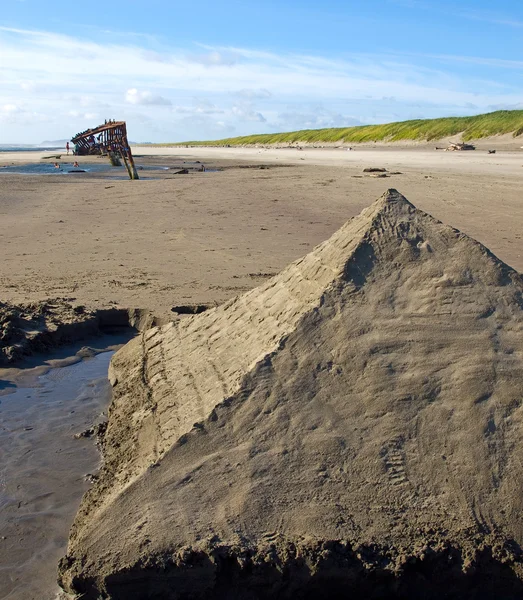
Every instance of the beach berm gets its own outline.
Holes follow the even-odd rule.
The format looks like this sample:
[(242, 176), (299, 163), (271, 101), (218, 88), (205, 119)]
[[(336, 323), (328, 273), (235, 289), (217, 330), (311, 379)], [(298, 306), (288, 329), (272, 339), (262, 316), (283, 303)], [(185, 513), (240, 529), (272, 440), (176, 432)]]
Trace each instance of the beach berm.
[(145, 331), (114, 355), (109, 372), (114, 394), (103, 444), (104, 460), (100, 475), (81, 503), (58, 574), (62, 587), (86, 600), (98, 598), (367, 598), (517, 598), (523, 593), (522, 520), (523, 430), (523, 278), (495, 256), (486, 247), (414, 207), (397, 190), (390, 190), (319, 246), (262, 285), (215, 308)]

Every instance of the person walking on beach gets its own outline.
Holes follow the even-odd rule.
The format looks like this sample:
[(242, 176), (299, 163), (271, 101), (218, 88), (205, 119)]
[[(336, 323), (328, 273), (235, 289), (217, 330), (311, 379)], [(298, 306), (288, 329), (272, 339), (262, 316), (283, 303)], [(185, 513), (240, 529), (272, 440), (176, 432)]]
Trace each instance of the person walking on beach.
[(67, 141), (66, 146), (67, 155), (69, 155), (70, 148), (69, 141), (68, 143)]

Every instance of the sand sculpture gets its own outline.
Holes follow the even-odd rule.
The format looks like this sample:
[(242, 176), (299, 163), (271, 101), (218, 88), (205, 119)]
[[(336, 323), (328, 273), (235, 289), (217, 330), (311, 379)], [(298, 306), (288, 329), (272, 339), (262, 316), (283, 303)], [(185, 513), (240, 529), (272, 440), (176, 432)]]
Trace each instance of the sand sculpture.
[(115, 393), (103, 442), (104, 464), (98, 480), (84, 498), (71, 532), (67, 556), (61, 561), (59, 579), (66, 590), (82, 594), (81, 598), (379, 598), (522, 597), (523, 482), (523, 282), (521, 276), (469, 237), (418, 210), (396, 191), (392, 189), (314, 250), (262, 286), (209, 311), (143, 333), (114, 356), (110, 374)]

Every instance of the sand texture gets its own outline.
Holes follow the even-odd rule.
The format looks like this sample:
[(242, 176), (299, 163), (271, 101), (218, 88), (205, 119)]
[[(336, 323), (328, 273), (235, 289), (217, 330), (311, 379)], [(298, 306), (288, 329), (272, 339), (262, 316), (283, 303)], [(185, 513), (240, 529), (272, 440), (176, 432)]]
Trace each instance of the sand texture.
[(48, 352), (58, 346), (102, 335), (105, 330), (116, 327), (132, 327), (138, 330), (146, 329), (156, 324), (157, 319), (147, 311), (141, 310), (110, 309), (90, 310), (79, 304), (73, 305), (63, 299), (58, 299), (15, 305), (10, 303), (0, 302), (0, 368), (14, 364), (33, 354)]
[(0, 302), (0, 367), (16, 362), (26, 355), (34, 351), (49, 349), (52, 345), (68, 338), (68, 331), (74, 327), (76, 336), (80, 337), (80, 329), (86, 336), (95, 334), (97, 329), (95, 314), (80, 307), (74, 307), (66, 302), (60, 300), (53, 302), (43, 302), (19, 306), (8, 303)]
[(370, 597), (441, 597), (520, 597), (523, 589), (521, 498), (522, 460), (523, 278), (474, 240), (417, 209), (395, 190), (390, 190), (313, 251), (255, 289), (206, 312), (146, 331), (114, 355), (109, 372), (115, 392), (103, 443), (104, 463), (99, 478), (84, 498), (71, 532), (68, 551), (60, 566), (60, 580), (65, 589), (86, 599), (111, 598), (202, 598), (336, 597), (344, 589)]
[[(506, 263), (523, 273), (522, 228), (523, 152), (441, 153), (436, 151), (384, 149), (347, 152), (343, 150), (305, 150), (259, 151), (247, 149), (166, 148), (166, 156), (140, 156), (137, 148), (136, 165), (169, 169), (140, 171), (141, 181), (119, 180), (109, 172), (72, 175), (25, 175), (0, 173), (0, 222), (2, 226), (0, 273), (0, 300), (17, 305), (66, 298), (71, 305), (81, 304), (91, 311), (106, 308), (140, 308), (163, 318), (172, 317), (171, 308), (177, 305), (221, 303), (256, 286), (333, 234), (349, 218), (355, 216), (391, 186), (400, 189), (415, 205), (485, 244)], [(172, 175), (182, 167), (197, 165), (196, 161), (223, 171)], [(388, 168), (389, 178), (375, 178), (363, 172), (364, 167)], [(28, 155), (15, 157), (19, 160), (36, 160)], [(101, 159), (89, 159), (99, 166)]]

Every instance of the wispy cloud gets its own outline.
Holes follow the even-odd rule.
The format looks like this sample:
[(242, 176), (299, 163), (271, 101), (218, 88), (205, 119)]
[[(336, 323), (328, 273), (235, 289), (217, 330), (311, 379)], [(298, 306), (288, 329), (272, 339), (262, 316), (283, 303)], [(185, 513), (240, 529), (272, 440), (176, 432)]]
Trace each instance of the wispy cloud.
[(152, 106), (171, 106), (172, 102), (168, 99), (153, 93), (147, 90), (139, 90), (135, 88), (132, 88), (127, 90), (125, 99), (127, 103), (135, 105)]
[(205, 137), (234, 128), (240, 133), (289, 127), (298, 128), (373, 122), (382, 118), (408, 118), (414, 111), (430, 116), (451, 112), (467, 114), (495, 105), (514, 105), (521, 101), (521, 86), (511, 89), (488, 77), (468, 78), (453, 73), (449, 65), (469, 62), (479, 66), (519, 70), (523, 65), (520, 61), (502, 61), (497, 58), (431, 55), (438, 68), (423, 66), (416, 55), (354, 55), (342, 58), (291, 53), (277, 53), (253, 48), (196, 46), (196, 53), (185, 48), (157, 47), (153, 50), (136, 35), (116, 43), (114, 37), (104, 43), (43, 31), (33, 31), (0, 26), (0, 106), (16, 105), (24, 108), (24, 115), (2, 112), (3, 126), (0, 135), (11, 138), (23, 135), (51, 135), (42, 128), (57, 128), (55, 137), (64, 137), (86, 127), (88, 118), (126, 118), (134, 131), (134, 139), (149, 139), (152, 130), (157, 138), (178, 139)]
[(407, 8), (429, 11), (475, 21), (480, 21), (498, 25), (519, 28), (523, 28), (523, 21), (508, 15), (493, 11), (487, 11), (471, 8), (461, 7), (455, 4), (447, 5), (441, 2), (427, 2), (424, 0), (388, 0), (390, 3)]
[(5, 104), (1, 106), (0, 107), (0, 113), (4, 115), (11, 115), (22, 112), (22, 109), (16, 104)]
[(243, 89), (236, 92), (237, 95), (243, 98), (250, 99), (248, 100), (257, 99), (266, 99), (272, 96), (271, 92), (265, 89)]
[(219, 51), (214, 49), (209, 49), (208, 52), (197, 54), (191, 53), (186, 55), (186, 59), (191, 62), (211, 67), (216, 66), (231, 66), (236, 64), (240, 60), (241, 55), (238, 51), (229, 49), (223, 49)]
[(305, 110), (298, 112), (289, 110), (279, 113), (276, 120), (279, 129), (307, 129), (337, 127), (345, 127), (364, 124), (360, 120), (340, 112), (327, 109), (321, 105), (314, 105), (310, 106), (304, 106)]
[(509, 16), (489, 12), (474, 10), (458, 10), (453, 12), (454, 15), (462, 17), (466, 19), (480, 21), (498, 25), (519, 28), (523, 28), (523, 21), (512, 18)]
[[(455, 54), (429, 53), (407, 52), (401, 52), (397, 53), (391, 53), (388, 58), (389, 62), (398, 61), (405, 61), (409, 59), (433, 59), (442, 64), (461, 63), (489, 67), (499, 68), (507, 70), (523, 70), (523, 60), (516, 60), (495, 58)], [(376, 60), (380, 60), (382, 56), (370, 54), (366, 57), (370, 57), (374, 56)], [(435, 69), (428, 69), (427, 72), (433, 72)], [(489, 83), (496, 85), (495, 80)], [(439, 69), (440, 74), (443, 74), (443, 70)]]
[(236, 117), (243, 122), (257, 122), (264, 123), (268, 120), (258, 111), (256, 111), (252, 104), (248, 103), (237, 105), (232, 106), (232, 114)]

